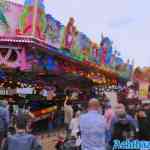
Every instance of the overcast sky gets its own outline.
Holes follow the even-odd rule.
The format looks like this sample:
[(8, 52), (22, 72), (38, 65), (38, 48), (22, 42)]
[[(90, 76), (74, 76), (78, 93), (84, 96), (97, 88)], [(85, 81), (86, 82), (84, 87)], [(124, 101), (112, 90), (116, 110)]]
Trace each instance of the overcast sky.
[[(109, 36), (113, 40), (115, 48), (120, 51), (122, 56), (126, 59), (131, 58), (135, 59), (136, 65), (145, 66), (150, 66), (150, 9), (149, 11), (150, 4), (150, 0), (44, 0), (46, 7), (46, 12), (48, 12), (63, 23), (65, 24), (68, 22), (68, 18), (71, 16), (75, 17), (76, 21), (76, 25), (79, 30), (86, 33), (89, 37), (95, 41), (99, 42), (100, 38), (101, 32), (104, 32), (104, 35)], [(10, 0), (12, 1), (22, 3), (25, 1), (23, 0)]]

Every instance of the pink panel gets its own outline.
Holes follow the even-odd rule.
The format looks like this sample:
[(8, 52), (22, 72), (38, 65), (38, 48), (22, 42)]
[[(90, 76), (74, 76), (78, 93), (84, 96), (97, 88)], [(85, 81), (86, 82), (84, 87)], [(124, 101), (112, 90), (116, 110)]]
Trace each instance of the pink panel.
[(7, 8), (3, 13), (3, 14), (5, 17), (7, 21), (10, 28), (8, 29), (10, 30), (6, 30), (5, 26), (2, 24), (0, 24), (0, 36), (7, 36), (5, 37), (10, 36), (15, 36), (16, 34), (16, 30), (18, 26), (19, 20), (20, 17), (23, 9), (22, 5), (17, 4), (10, 2), (8, 2), (7, 7)]

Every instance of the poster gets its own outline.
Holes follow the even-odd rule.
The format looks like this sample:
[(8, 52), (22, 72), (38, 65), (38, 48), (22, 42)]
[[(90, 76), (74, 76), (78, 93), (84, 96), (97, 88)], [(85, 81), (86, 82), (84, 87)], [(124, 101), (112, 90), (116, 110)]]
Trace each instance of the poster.
[(148, 96), (149, 90), (148, 92), (149, 88), (149, 83), (147, 82), (142, 82), (142, 80), (139, 84), (139, 98), (142, 100), (144, 100), (148, 98)]
[(46, 17), (46, 27), (44, 31), (46, 43), (49, 43), (47, 44), (54, 46), (52, 47), (60, 48), (61, 46), (61, 40), (62, 34), (64, 30), (64, 28), (60, 23), (60, 22), (56, 20), (49, 14), (47, 14)]

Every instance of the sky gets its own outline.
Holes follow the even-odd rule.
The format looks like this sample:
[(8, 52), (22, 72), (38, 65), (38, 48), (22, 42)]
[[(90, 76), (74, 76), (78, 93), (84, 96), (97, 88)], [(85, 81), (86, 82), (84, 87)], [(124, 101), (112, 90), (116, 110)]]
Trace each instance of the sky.
[[(52, 14), (53, 16), (64, 24), (67, 24), (69, 17), (74, 17), (76, 21), (76, 25), (79, 30), (87, 34), (88, 37), (95, 41), (99, 43), (101, 36), (102, 31), (106, 37), (107, 36), (111, 38), (114, 44), (113, 43), (114, 48), (121, 52), (121, 55), (125, 60), (130, 59), (135, 59), (135, 65), (143, 67), (146, 66), (150, 66), (150, 52), (149, 54), (150, 48), (150, 13), (149, 8), (150, 4), (150, 0), (45, 0), (46, 12)], [(10, 0), (12, 1), (23, 4), (25, 0)]]

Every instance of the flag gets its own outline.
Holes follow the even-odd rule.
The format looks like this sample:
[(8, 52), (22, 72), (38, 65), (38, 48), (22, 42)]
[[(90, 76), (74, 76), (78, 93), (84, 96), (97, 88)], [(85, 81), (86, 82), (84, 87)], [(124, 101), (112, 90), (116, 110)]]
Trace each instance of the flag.
[(106, 64), (106, 60), (107, 52), (107, 48), (103, 47), (105, 48), (102, 48), (101, 63), (102, 64)]
[(106, 58), (106, 63), (108, 66), (111, 62), (112, 53), (113, 51), (111, 46), (109, 49), (108, 47)]
[(112, 55), (112, 42), (108, 37), (104, 37), (102, 33), (101, 37), (102, 39), (100, 45), (102, 49), (101, 58), (101, 63), (104, 64), (110, 64)]

